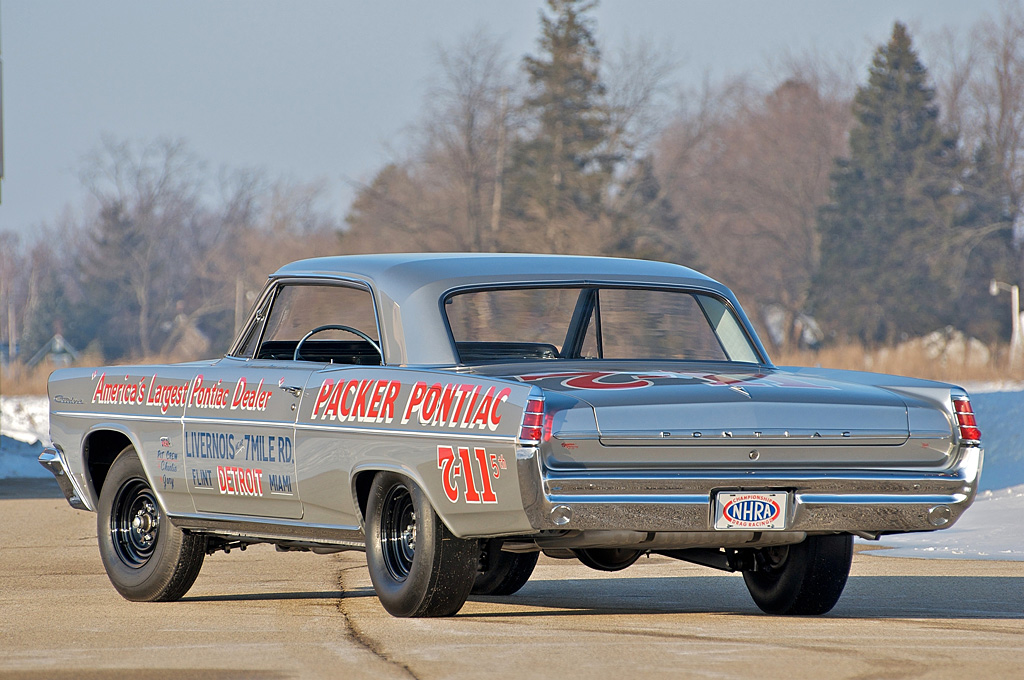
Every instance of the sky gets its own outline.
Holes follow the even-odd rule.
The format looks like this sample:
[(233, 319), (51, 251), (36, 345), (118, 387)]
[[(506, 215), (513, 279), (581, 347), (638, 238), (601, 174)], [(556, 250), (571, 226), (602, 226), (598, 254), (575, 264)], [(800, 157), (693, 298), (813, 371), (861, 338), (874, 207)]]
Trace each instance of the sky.
[[(542, 0), (402, 0), (358, 2), (348, 0), (139, 2), (135, 0), (0, 0), (4, 180), (0, 186), (0, 231), (15, 231), (30, 240), (68, 208), (83, 206), (87, 196), (79, 177), (89, 153), (99, 148), (104, 137), (144, 144), (162, 139), (182, 140), (212, 170), (262, 168), (270, 178), (324, 183), (326, 205), (341, 217), (347, 211), (355, 183), (367, 182), (402, 146), (438, 73), (436, 50), (480, 29), (501, 40), (510, 58), (535, 53)], [(895, 20), (905, 22), (917, 40), (947, 27), (963, 29), (999, 12), (1001, 0), (707, 0), (602, 0), (594, 14), (601, 49), (608, 55), (628, 42), (644, 41), (672, 52), (679, 66), (672, 78), (680, 89), (697, 86), (706, 73), (720, 77), (746, 72), (763, 73), (766, 62), (789, 51), (853, 59), (864, 75), (874, 49), (888, 38)]]

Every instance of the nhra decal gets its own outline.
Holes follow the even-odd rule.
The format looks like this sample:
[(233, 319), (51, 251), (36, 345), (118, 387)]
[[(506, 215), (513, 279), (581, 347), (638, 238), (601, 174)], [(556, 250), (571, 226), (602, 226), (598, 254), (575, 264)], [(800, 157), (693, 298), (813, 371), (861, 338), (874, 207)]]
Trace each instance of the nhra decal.
[[(497, 496), (492, 486), (491, 477), (498, 480), (502, 470), (507, 470), (507, 464), (503, 455), (497, 454), (488, 454), (484, 447), (475, 447), (471, 452), (469, 447), (458, 447), (457, 451), (450, 446), (438, 445), (437, 450), (437, 466), (441, 473), (443, 489), (448, 500), (453, 503), (457, 502), (461, 494), (467, 503), (497, 503)], [(478, 490), (476, 480), (478, 475), (481, 482)], [(456, 481), (461, 478), (462, 484)]]
[(499, 405), (506, 402), (511, 394), (511, 388), (496, 389), (493, 385), (483, 391), (480, 385), (464, 384), (449, 384), (418, 382), (411, 386), (408, 397), (401, 409), (395, 408), (403, 383), (393, 380), (334, 380), (327, 378), (322, 383), (310, 415), (313, 420), (336, 420), (340, 422), (393, 423), (397, 413), (401, 414), (400, 423), (404, 425), (414, 418), (422, 425), (497, 430), (502, 418), (498, 411)]
[(782, 510), (778, 502), (771, 497), (754, 494), (738, 496), (726, 503), (722, 509), (722, 516), (731, 526), (755, 529), (770, 526), (778, 519)]
[[(202, 374), (181, 384), (162, 382), (158, 375), (134, 379), (126, 374), (123, 381), (107, 382), (107, 373), (99, 374), (91, 403), (109, 405), (130, 405), (158, 407), (163, 415), (173, 407), (186, 407), (200, 409), (224, 409), (248, 411), (266, 411), (273, 391), (264, 388), (264, 380), (260, 380), (257, 386), (250, 388), (245, 377), (240, 378), (233, 388), (223, 386), (223, 379), (213, 383), (205, 382)], [(94, 372), (93, 379), (98, 377)]]
[(717, 374), (690, 372), (656, 371), (648, 373), (636, 373), (613, 371), (566, 371), (518, 376), (517, 379), (523, 382), (538, 382), (561, 379), (559, 384), (568, 388), (586, 390), (611, 389), (634, 389), (650, 387), (656, 383), (670, 380), (696, 382), (712, 386), (723, 386), (736, 388), (745, 383), (755, 382), (764, 385), (785, 388), (837, 389), (836, 387), (809, 382), (783, 375), (771, 375), (759, 373)]

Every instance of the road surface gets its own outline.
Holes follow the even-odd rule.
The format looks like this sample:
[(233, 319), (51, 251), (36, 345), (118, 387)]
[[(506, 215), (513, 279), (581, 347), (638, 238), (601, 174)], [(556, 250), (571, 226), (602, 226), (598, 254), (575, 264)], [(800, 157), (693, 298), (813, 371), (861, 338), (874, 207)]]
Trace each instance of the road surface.
[(208, 557), (197, 583), (180, 603), (127, 603), (110, 586), (98, 557), (94, 514), (72, 510), (50, 483), (0, 481), (0, 680), (146, 678), (173, 680), (313, 678), (587, 678), (877, 678), (1024, 677), (1024, 562), (895, 559), (858, 552), (847, 588), (837, 607), (825, 617), (784, 618), (762, 615), (751, 602), (740, 577), (664, 558), (645, 558), (627, 570), (609, 574), (592, 571), (577, 562), (543, 558), (530, 582), (514, 597), (472, 599), (454, 619), (405, 620), (389, 617), (375, 600), (361, 552), (324, 556), (277, 552), (269, 545)]

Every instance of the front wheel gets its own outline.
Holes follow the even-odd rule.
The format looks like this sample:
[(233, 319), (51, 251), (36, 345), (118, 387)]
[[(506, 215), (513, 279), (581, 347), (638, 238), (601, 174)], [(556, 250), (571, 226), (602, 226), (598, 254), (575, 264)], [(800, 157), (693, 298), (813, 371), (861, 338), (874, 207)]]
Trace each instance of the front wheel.
[(809, 536), (800, 544), (759, 549), (754, 552), (755, 568), (743, 572), (745, 583), (755, 603), (765, 613), (781, 615), (818, 615), (830, 611), (839, 600), (849, 575), (853, 550), (853, 536), (848, 534)]
[(398, 617), (430, 617), (454, 615), (464, 604), (474, 583), (479, 552), (478, 541), (456, 538), (441, 521), (421, 489), (409, 479), (395, 473), (381, 472), (375, 478), (371, 489), (366, 516), (366, 552), (370, 577), (381, 604), (392, 615)]
[(171, 601), (179, 599), (190, 589), (199, 574), (205, 555), (206, 537), (185, 533), (171, 524), (156, 498), (134, 449), (129, 446), (120, 453), (108, 471), (99, 499), (97, 527), (100, 556), (111, 583), (122, 596), (131, 601)]

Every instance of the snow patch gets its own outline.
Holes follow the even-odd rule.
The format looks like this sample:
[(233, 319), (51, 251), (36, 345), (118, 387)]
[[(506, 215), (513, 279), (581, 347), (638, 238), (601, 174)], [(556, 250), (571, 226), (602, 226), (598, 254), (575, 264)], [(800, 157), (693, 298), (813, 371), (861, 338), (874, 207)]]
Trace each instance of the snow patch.
[(38, 457), (44, 447), (44, 442), (49, 443), (48, 399), (44, 397), (0, 397), (0, 479), (33, 478), (45, 478), (51, 475), (38, 462)]
[(878, 543), (865, 541), (864, 544), (889, 546), (893, 549), (870, 551), (871, 556), (914, 557), (921, 558), (930, 557), (1024, 561), (1024, 534), (1015, 520), (1024, 512), (1024, 484), (999, 490), (981, 492), (974, 503), (952, 528), (931, 532), (882, 537)]
[(0, 434), (13, 439), (28, 443), (49, 442), (48, 397), (31, 397), (0, 397)]

